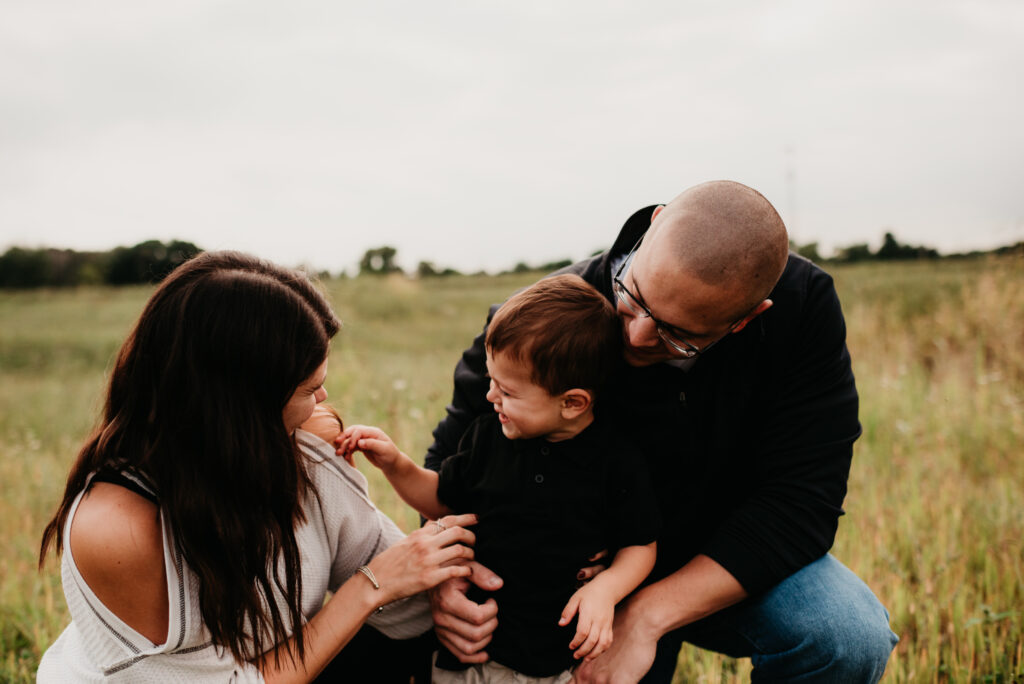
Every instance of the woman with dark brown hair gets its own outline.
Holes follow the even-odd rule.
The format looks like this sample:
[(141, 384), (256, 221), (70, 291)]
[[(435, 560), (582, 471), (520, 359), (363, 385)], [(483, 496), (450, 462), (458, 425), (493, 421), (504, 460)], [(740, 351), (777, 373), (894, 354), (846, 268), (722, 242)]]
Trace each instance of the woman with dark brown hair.
[(468, 575), (473, 536), (461, 526), (474, 523), (473, 516), (451, 516), (405, 537), (367, 498), (365, 478), (334, 454), (334, 447), (299, 428), (324, 398), (329, 341), (341, 326), (326, 302), (304, 275), (237, 252), (205, 253), (179, 267), (157, 288), (119, 354), (112, 374), (101, 423), (78, 454), (58, 508), (42, 537), (40, 564), (53, 544), (62, 556), (62, 580), (72, 622), (41, 659), (38, 681), (306, 681), (317, 675), (366, 621), (392, 638), (409, 638), (430, 628), (429, 606), (419, 593), (447, 579)]

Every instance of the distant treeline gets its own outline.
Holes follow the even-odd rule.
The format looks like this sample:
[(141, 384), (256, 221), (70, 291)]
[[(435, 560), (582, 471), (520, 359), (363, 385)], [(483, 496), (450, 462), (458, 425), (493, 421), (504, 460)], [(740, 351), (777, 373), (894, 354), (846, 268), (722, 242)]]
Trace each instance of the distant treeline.
[(68, 249), (43, 248), (35, 249), (11, 247), (0, 258), (0, 288), (65, 287), (102, 284), (117, 285), (138, 284), (159, 282), (173, 269), (202, 250), (192, 243), (176, 240), (166, 244), (156, 240), (149, 240), (130, 247), (120, 247), (104, 252), (80, 252)]
[[(13, 247), (0, 256), (0, 288), (17, 289), (41, 287), (71, 287), (81, 285), (121, 285), (155, 283), (163, 279), (171, 270), (203, 250), (193, 243), (177, 240), (165, 243), (154, 239), (129, 247), (120, 247), (104, 252), (80, 252), (68, 249), (44, 248), (33, 249)], [(817, 242), (791, 246), (794, 251), (817, 263), (852, 263), (868, 261), (911, 260), (975, 257), (989, 255), (1024, 254), (1024, 242), (984, 252), (980, 251), (943, 255), (933, 248), (901, 244), (892, 233), (887, 232), (880, 247), (873, 251), (866, 242), (838, 249), (833, 257), (822, 257)], [(366, 250), (358, 266), (360, 275), (406, 274), (396, 263), (397, 249), (388, 245)], [(501, 273), (551, 272), (574, 263), (570, 258), (533, 265), (522, 262)], [(428, 261), (420, 261), (414, 275), (423, 278), (463, 275), (451, 267), (439, 267)], [(320, 277), (330, 277), (331, 273), (321, 272)]]
[(951, 259), (975, 257), (990, 255), (1024, 254), (1024, 242), (1022, 242), (988, 251), (975, 251), (942, 255), (934, 248), (904, 244), (900, 243), (891, 232), (886, 232), (881, 246), (876, 250), (872, 250), (866, 242), (839, 248), (832, 257), (824, 257), (819, 254), (819, 245), (816, 241), (802, 245), (791, 244), (792, 249), (799, 254), (816, 263), (854, 263), (868, 261), (888, 261), (929, 260), (947, 258)]

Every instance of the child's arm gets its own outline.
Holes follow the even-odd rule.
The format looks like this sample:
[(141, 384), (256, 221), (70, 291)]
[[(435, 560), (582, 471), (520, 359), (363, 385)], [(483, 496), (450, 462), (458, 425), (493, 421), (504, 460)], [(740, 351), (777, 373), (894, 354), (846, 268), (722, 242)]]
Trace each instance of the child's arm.
[(336, 441), (338, 445), (337, 453), (349, 459), (355, 451), (361, 451), (373, 465), (379, 468), (403, 500), (428, 519), (436, 519), (454, 512), (438, 500), (437, 493), (439, 477), (437, 473), (418, 466), (407, 455), (400, 451), (387, 434), (375, 427), (356, 425), (344, 430)]
[(563, 610), (559, 624), (564, 626), (569, 623), (578, 610), (577, 632), (568, 648), (576, 650), (573, 657), (593, 660), (611, 645), (613, 637), (612, 629), (615, 605), (636, 588), (647, 576), (653, 568), (656, 557), (656, 542), (643, 546), (629, 546), (618, 551), (610, 567), (574, 593)]

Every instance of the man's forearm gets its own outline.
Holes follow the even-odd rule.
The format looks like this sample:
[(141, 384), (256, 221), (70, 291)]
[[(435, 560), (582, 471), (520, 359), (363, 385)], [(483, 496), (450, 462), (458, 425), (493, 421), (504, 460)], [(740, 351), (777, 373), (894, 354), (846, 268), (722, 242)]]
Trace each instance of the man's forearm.
[(736, 579), (726, 570), (708, 556), (698, 555), (679, 570), (665, 578), (642, 589), (628, 601), (625, 608), (636, 629), (643, 631), (646, 636), (655, 640), (668, 632), (691, 623), (741, 601), (747, 597), (747, 593)]

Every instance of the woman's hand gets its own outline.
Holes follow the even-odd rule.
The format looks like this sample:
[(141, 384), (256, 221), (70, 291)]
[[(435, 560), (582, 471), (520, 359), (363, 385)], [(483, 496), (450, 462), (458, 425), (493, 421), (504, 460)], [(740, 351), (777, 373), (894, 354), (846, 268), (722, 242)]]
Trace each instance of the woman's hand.
[(428, 521), (426, 525), (378, 555), (368, 565), (380, 586), (381, 596), (380, 605), (422, 592), (452, 578), (469, 576), (471, 572), (468, 562), (472, 560), (475, 535), (464, 526), (476, 524), (478, 518), (474, 514), (448, 515), (438, 521)]
[(336, 454), (353, 463), (353, 454), (357, 451), (362, 452), (373, 465), (383, 470), (387, 470), (396, 464), (403, 455), (388, 435), (378, 428), (364, 425), (354, 425), (343, 431), (334, 441), (337, 447)]

